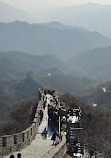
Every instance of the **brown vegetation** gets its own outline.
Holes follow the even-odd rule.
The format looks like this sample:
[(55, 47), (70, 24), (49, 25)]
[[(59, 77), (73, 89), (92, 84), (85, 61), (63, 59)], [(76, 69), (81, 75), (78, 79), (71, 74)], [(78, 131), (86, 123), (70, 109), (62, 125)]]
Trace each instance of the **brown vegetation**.
[(7, 109), (7, 111), (2, 114), (0, 118), (0, 136), (5, 135), (13, 134), (14, 133), (18, 133), (24, 130), (30, 126), (34, 117), (35, 112), (37, 105), (36, 101), (23, 101), (25, 102), (21, 102)]
[[(69, 94), (66, 94), (60, 97), (62, 105), (68, 108), (75, 108), (80, 106), (82, 111), (82, 122), (84, 130), (84, 144), (88, 144), (92, 149), (93, 147), (96, 148), (101, 152), (104, 152), (107, 158), (110, 158), (111, 156), (111, 111), (97, 107), (92, 107), (88, 105), (86, 105), (78, 100), (74, 97)], [(95, 150), (97, 149), (93, 149)]]

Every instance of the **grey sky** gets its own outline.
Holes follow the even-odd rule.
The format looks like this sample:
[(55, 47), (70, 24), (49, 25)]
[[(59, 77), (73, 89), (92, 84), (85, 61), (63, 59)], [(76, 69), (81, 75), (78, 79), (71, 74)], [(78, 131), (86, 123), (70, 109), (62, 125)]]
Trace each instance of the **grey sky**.
[(60, 7), (64, 7), (73, 5), (78, 4), (84, 4), (90, 2), (104, 4), (111, 4), (111, 0), (0, 0), (2, 2), (4, 2), (14, 6), (23, 10), (30, 12), (30, 13), (36, 10), (37, 11), (41, 11), (51, 9), (56, 9)]

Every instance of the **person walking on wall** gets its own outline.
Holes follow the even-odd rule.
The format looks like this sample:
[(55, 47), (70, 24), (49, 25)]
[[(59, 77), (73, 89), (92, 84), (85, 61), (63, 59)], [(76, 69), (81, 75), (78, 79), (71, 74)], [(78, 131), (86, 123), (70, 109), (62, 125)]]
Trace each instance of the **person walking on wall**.
[(55, 144), (55, 146), (59, 144), (60, 142), (59, 135), (56, 135)]
[(47, 137), (47, 131), (46, 127), (44, 132), (45, 140)]
[(54, 145), (56, 137), (56, 133), (55, 130), (52, 136), (51, 140), (53, 140), (53, 145)]
[(21, 153), (18, 153), (17, 156), (17, 158), (21, 158)]
[(11, 155), (10, 158), (14, 158), (14, 155)]

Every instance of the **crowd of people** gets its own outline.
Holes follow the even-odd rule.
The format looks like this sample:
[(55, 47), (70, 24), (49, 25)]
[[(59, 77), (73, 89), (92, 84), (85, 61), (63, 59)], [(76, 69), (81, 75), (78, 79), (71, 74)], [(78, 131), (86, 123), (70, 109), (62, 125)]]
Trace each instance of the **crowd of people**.
[[(60, 106), (58, 110), (58, 101), (55, 97), (51, 91), (50, 93), (48, 92), (47, 94), (46, 90), (43, 97), (44, 104), (43, 102), (43, 108), (44, 109), (39, 111), (40, 121), (39, 123), (40, 125), (43, 119), (43, 110), (46, 110), (45, 109), (47, 105), (48, 107), (48, 121), (51, 126), (52, 129), (50, 130), (54, 131), (52, 135), (51, 140), (53, 141), (53, 145), (55, 145), (55, 146), (60, 143), (61, 140), (62, 142), (62, 138), (61, 133), (57, 134), (59, 133), (55, 130), (58, 129), (55, 127), (58, 127), (59, 120), (59, 116), (60, 116), (61, 122), (62, 124), (63, 119), (61, 118), (64, 118), (64, 120), (66, 123), (68, 116), (74, 116), (74, 115), (79, 118), (80, 114), (80, 110), (77, 111), (77, 109), (75, 112), (71, 109), (66, 110), (65, 108), (61, 107)], [(45, 127), (44, 133), (44, 137), (46, 140), (47, 136), (47, 130)], [(17, 155), (17, 158), (21, 158), (21, 154), (19, 152)], [(48, 93), (50, 95), (50, 100), (47, 96)], [(14, 155), (11, 155), (10, 158), (14, 158)]]
[[(53, 145), (55, 145), (59, 144), (62, 139), (61, 134), (58, 134), (57, 130), (59, 118), (60, 115), (59, 110), (57, 107), (58, 107), (58, 100), (54, 94), (54, 92), (52, 91), (46, 91), (44, 92), (43, 101), (44, 101), (43, 106), (44, 111), (47, 105), (48, 109), (48, 122), (50, 126), (52, 131), (54, 131), (52, 135), (51, 140), (53, 140)], [(47, 132), (44, 132), (45, 135)], [(45, 137), (46, 139), (46, 136)]]
[[(43, 96), (43, 109), (42, 111), (41, 109), (39, 113), (40, 117), (40, 123), (42, 122), (43, 116), (43, 111), (47, 106), (48, 108), (48, 122), (50, 125), (52, 131), (54, 131), (52, 135), (53, 145), (57, 145), (61, 141), (61, 137), (60, 133), (58, 134), (57, 134), (58, 129), (57, 129), (59, 122), (59, 116), (60, 118), (60, 125), (61, 123), (60, 127), (62, 124), (63, 123), (67, 123), (68, 120), (70, 122), (71, 120), (70, 121), (70, 116), (72, 116), (71, 118), (74, 116), (76, 116), (77, 120), (79, 120), (81, 115), (81, 113), (80, 109), (66, 109), (63, 107), (59, 105), (58, 107), (58, 100), (54, 94), (54, 92), (52, 91), (45, 90)], [(45, 128), (44, 133), (44, 137), (46, 140), (47, 136), (47, 131)]]
[[(39, 125), (40, 125), (43, 119), (44, 111), (47, 106), (48, 110), (48, 122), (50, 125), (51, 129), (53, 132), (51, 139), (53, 141), (53, 145), (55, 145), (55, 146), (61, 142), (62, 141), (62, 137), (61, 133), (58, 133), (58, 129), (57, 128), (59, 124), (59, 117), (60, 119), (60, 123), (65, 123), (69, 120), (66, 120), (71, 116), (76, 116), (78, 119), (79, 120), (81, 113), (80, 109), (74, 111), (74, 109), (67, 109), (67, 110), (63, 107), (60, 106), (58, 102), (58, 98), (55, 97), (57, 96), (55, 96), (53, 91), (44, 91), (43, 98), (43, 109), (39, 111), (40, 121), (39, 120)], [(46, 140), (47, 136), (47, 128), (45, 128), (43, 134), (44, 132), (44, 137)], [(18, 153), (17, 156), (17, 158), (21, 158), (21, 153)], [(10, 158), (14, 158), (14, 155), (11, 155)]]

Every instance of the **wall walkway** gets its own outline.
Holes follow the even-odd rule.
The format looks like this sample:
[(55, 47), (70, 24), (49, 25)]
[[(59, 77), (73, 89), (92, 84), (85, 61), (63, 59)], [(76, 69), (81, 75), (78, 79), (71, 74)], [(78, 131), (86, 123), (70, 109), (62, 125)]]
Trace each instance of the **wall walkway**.
[[(19, 153), (19, 151), (22, 155), (22, 158), (60, 158), (64, 157), (64, 156), (66, 152), (66, 140), (64, 135), (63, 134), (63, 139), (61, 143), (55, 147), (55, 146), (51, 144), (53, 143), (51, 139), (50, 138), (44, 139), (44, 135), (41, 133), (43, 133), (45, 128), (47, 127), (48, 121), (47, 106), (45, 109), (43, 112), (44, 112), (44, 116), (41, 124), (39, 126), (39, 112), (43, 107), (43, 103), (44, 91), (40, 89), (39, 90), (39, 101), (37, 109), (35, 115), (35, 117), (31, 126), (31, 127), (20, 133), (17, 133), (10, 136), (6, 136), (0, 137), (0, 158), (9, 158), (12, 153), (15, 157), (16, 158), (17, 158), (17, 153)], [(5, 143), (6, 146), (4, 147), (3, 148), (3, 143)], [(5, 137), (6, 142), (3, 142), (5, 140), (3, 140)], [(8, 156), (5, 156), (6, 155)]]

